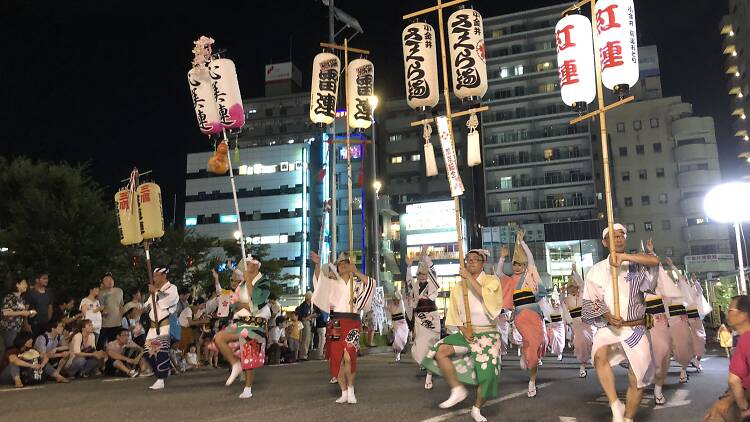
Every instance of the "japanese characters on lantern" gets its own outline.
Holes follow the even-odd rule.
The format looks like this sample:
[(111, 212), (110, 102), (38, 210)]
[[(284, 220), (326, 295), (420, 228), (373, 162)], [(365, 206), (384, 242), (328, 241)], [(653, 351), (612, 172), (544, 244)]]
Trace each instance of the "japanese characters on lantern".
[(632, 0), (601, 0), (596, 3), (595, 9), (597, 38), (596, 46), (601, 65), (602, 85), (617, 92), (626, 91), (628, 87), (634, 86), (639, 77), (639, 69), (634, 5)]
[(139, 185), (137, 191), (143, 230), (142, 233), (144, 239), (153, 239), (162, 237), (164, 234), (164, 229), (161, 194), (160, 187), (154, 183), (144, 183)]
[(118, 225), (120, 233), (120, 241), (123, 246), (137, 244), (143, 241), (143, 237), (141, 231), (141, 219), (136, 194), (135, 192), (128, 189), (122, 189), (115, 194), (114, 199), (118, 215)]
[(460, 99), (479, 98), (483, 97), (488, 88), (482, 18), (477, 11), (470, 9), (462, 9), (453, 13), (448, 20), (449, 44), (454, 94)]
[(355, 59), (349, 63), (347, 74), (347, 111), (349, 126), (356, 129), (366, 129), (370, 127), (372, 123), (372, 117), (371, 98), (374, 94), (374, 67), (371, 61), (364, 59)]
[(562, 100), (567, 105), (579, 110), (584, 109), (586, 104), (591, 103), (596, 95), (596, 75), (591, 22), (584, 15), (568, 15), (560, 20), (555, 27), (555, 34), (557, 50), (557, 59)]
[(218, 113), (218, 109), (214, 99), (212, 83), (207, 68), (201, 65), (193, 68), (187, 73), (191, 96), (199, 128), (201, 132), (209, 136), (213, 134), (220, 133), (222, 129)]
[(316, 55), (313, 61), (310, 108), (310, 117), (312, 122), (319, 124), (330, 124), (334, 121), (335, 117), (336, 106), (340, 72), (340, 60), (333, 54), (324, 52)]
[(439, 101), (439, 93), (435, 31), (431, 25), (424, 23), (412, 23), (406, 27), (402, 33), (402, 40), (405, 74), (406, 98), (408, 105), (413, 109), (431, 108), (437, 105)]
[(220, 122), (223, 127), (227, 129), (241, 128), (245, 122), (245, 118), (240, 90), (237, 78), (236, 69), (234, 64), (230, 59), (223, 58), (210, 61), (208, 65), (210, 76), (212, 81), (213, 95), (217, 108)]

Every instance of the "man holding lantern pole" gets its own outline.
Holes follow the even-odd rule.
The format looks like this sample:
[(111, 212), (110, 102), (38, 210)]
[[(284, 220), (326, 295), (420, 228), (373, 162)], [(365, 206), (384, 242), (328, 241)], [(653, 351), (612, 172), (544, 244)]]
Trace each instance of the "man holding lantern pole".
[[(632, 421), (638, 409), (645, 385), (649, 385), (654, 374), (654, 368), (647, 331), (645, 294), (655, 292), (658, 276), (659, 260), (653, 251), (653, 242), (649, 239), (646, 243), (647, 254), (625, 254), (627, 232), (624, 226), (618, 223), (613, 225), (614, 235), (614, 254), (594, 265), (587, 275), (583, 295), (582, 317), (584, 321), (598, 328), (593, 341), (594, 364), (601, 385), (608, 399), (613, 415), (613, 422)], [(629, 362), (629, 383), (626, 406), (617, 397), (613, 370), (610, 366), (620, 364), (626, 358)], [(615, 297), (611, 270), (617, 268), (618, 295)], [(602, 232), (602, 243), (609, 249), (608, 228)], [(617, 299), (623, 311), (621, 316), (612, 314)]]
[(177, 287), (173, 285), (167, 280), (168, 268), (164, 267), (156, 267), (153, 272), (153, 284), (149, 285), (149, 296), (144, 305), (144, 311), (148, 312), (151, 323), (147, 334), (145, 346), (145, 356), (157, 379), (150, 389), (157, 390), (165, 388), (164, 381), (169, 374), (170, 368), (169, 350), (171, 345), (170, 326), (170, 316), (175, 312), (179, 297)]

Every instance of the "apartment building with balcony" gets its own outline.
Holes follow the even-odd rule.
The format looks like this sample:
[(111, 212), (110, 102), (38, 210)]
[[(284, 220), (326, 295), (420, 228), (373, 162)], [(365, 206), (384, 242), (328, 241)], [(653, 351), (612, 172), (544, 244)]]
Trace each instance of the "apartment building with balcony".
[(750, 0), (728, 0), (728, 14), (723, 17), (720, 23), (720, 32), (723, 37), (721, 49), (726, 57), (724, 67), (727, 77), (727, 89), (730, 99), (730, 111), (733, 117), (732, 130), (738, 141), (738, 158), (742, 160), (744, 164), (740, 171), (740, 176), (746, 179), (750, 178), (750, 131), (747, 118), (750, 114), (750, 104), (747, 99), (750, 94), (750, 77), (748, 73), (750, 69), (750, 29), (747, 25), (750, 21)]

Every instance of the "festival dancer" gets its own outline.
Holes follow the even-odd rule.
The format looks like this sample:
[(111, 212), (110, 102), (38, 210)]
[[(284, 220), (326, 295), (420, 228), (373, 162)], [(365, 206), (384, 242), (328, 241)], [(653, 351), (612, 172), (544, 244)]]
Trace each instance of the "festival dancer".
[(593, 326), (581, 320), (581, 316), (583, 300), (581, 295), (584, 285), (584, 281), (578, 273), (575, 264), (573, 264), (572, 273), (568, 282), (565, 295), (562, 302), (566, 312), (569, 315), (573, 332), (573, 343), (574, 353), (580, 365), (579, 372), (579, 377), (584, 379), (587, 375), (587, 366), (591, 361), (592, 355), (591, 355), (594, 332)]
[[(245, 386), (239, 398), (243, 399), (252, 397), (252, 386), (254, 379), (254, 370), (263, 366), (265, 362), (266, 332), (267, 321), (271, 316), (271, 310), (267, 303), (267, 299), (270, 293), (270, 285), (260, 272), (261, 263), (249, 257), (246, 260), (246, 271), (235, 269), (232, 277), (234, 285), (237, 280), (242, 280), (236, 286), (231, 298), (232, 323), (214, 337), (214, 343), (227, 361), (231, 366), (231, 372), (225, 384), (229, 387), (241, 373), (245, 371)], [(235, 355), (229, 343), (239, 342), (239, 358)], [(240, 265), (244, 267), (242, 261)]]
[(393, 350), (396, 355), (396, 362), (400, 362), (401, 358), (401, 354), (408, 340), (409, 330), (407, 323), (404, 316), (404, 306), (402, 300), (402, 296), (401, 292), (397, 290), (394, 295), (394, 298), (389, 302), (388, 309), (392, 325), (391, 328), (394, 336), (394, 340), (392, 346)]
[[(170, 328), (170, 315), (176, 312), (176, 307), (179, 300), (178, 288), (168, 281), (167, 276), (170, 270), (164, 266), (153, 269), (153, 284), (149, 285), (149, 296), (144, 305), (144, 311), (148, 312), (151, 323), (146, 337), (145, 348), (145, 356), (157, 379), (149, 388), (153, 390), (159, 390), (165, 388), (165, 380), (168, 376), (171, 369), (169, 355), (171, 343)], [(154, 307), (154, 295), (157, 299)]]
[(646, 312), (652, 320), (651, 327), (647, 330), (655, 369), (654, 380), (654, 397), (656, 405), (666, 405), (666, 399), (662, 392), (663, 386), (670, 363), (670, 358), (672, 346), (672, 340), (668, 322), (669, 318), (665, 304), (682, 296), (679, 286), (672, 280), (660, 264), (658, 272), (656, 294), (646, 294)]
[[(431, 259), (428, 255), (426, 248), (423, 248), (417, 270), (417, 275), (408, 282), (412, 296), (414, 323), (414, 342), (412, 346), (412, 357), (420, 365), (432, 346), (440, 340), (441, 328), (441, 320), (435, 300), (439, 293), (439, 286), (437, 280), (437, 275)], [(433, 388), (432, 377), (432, 372), (427, 371), (424, 388), (429, 389)], [(407, 269), (411, 268), (413, 260), (407, 258)]]
[(550, 302), (553, 311), (550, 314), (550, 323), (546, 325), (548, 340), (548, 349), (551, 354), (557, 357), (557, 361), (562, 361), (565, 344), (565, 340), (566, 326), (563, 320), (563, 314), (564, 310), (559, 301), (552, 298)]
[(422, 363), (431, 372), (444, 376), (451, 387), (451, 393), (448, 399), (440, 404), (439, 408), (449, 408), (464, 400), (468, 394), (467, 390), (462, 384), (479, 385), (476, 400), (470, 414), (475, 422), (488, 421), (481, 413), (481, 408), (488, 399), (497, 396), (499, 375), (501, 365), (500, 346), (500, 335), (497, 330), (496, 321), (502, 310), (503, 292), (498, 276), (484, 274), (483, 267), (489, 255), (488, 251), (481, 249), (473, 249), (466, 254), (466, 264), (459, 269), (460, 276), (469, 283), (468, 294), (468, 303), (471, 325), (467, 327), (467, 322), (463, 291), (463, 283), (456, 283), (451, 290), (448, 310), (446, 316), (446, 325), (455, 327), (460, 331), (446, 337), (431, 347)]
[(537, 396), (536, 381), (538, 369), (546, 348), (546, 333), (543, 312), (539, 302), (548, 294), (548, 288), (543, 282), (534, 263), (533, 255), (523, 239), (525, 234), (525, 230), (519, 229), (516, 236), (517, 240), (512, 263), (513, 274), (508, 276), (501, 272), (505, 261), (510, 252), (506, 246), (502, 248), (496, 272), (500, 277), (503, 288), (505, 309), (513, 309), (513, 324), (519, 338), (521, 357), (519, 361), (521, 368), (529, 371), (529, 379), (527, 396), (531, 398)]
[(693, 357), (691, 361), (691, 365), (696, 368), (699, 373), (703, 371), (701, 360), (706, 350), (706, 334), (703, 322), (703, 315), (699, 312), (698, 307), (703, 300), (704, 302), (703, 291), (700, 282), (690, 279), (688, 284), (693, 295), (692, 300), (692, 305), (687, 310), (687, 314), (688, 322), (691, 328), (692, 335)]
[(311, 252), (310, 257), (315, 266), (313, 303), (321, 309), (332, 310), (326, 331), (327, 342), (326, 351), (331, 376), (337, 379), (342, 392), (336, 403), (357, 404), (354, 388), (354, 381), (356, 373), (357, 354), (359, 350), (360, 334), (362, 325), (359, 312), (369, 307), (375, 292), (376, 284), (374, 280), (358, 271), (348, 255), (342, 252), (333, 264), (327, 264), (321, 268), (320, 258), (315, 252)]
[[(645, 323), (645, 293), (655, 291), (657, 282), (659, 259), (653, 252), (653, 243), (649, 240), (646, 244), (647, 254), (625, 254), (627, 230), (620, 223), (613, 225), (614, 234), (614, 254), (594, 265), (587, 275), (583, 295), (582, 319), (587, 322), (594, 325), (599, 329), (595, 332), (593, 347), (594, 363), (599, 381), (608, 399), (613, 417), (613, 422), (632, 422), (639, 407), (644, 388), (651, 382), (654, 368)], [(617, 396), (614, 375), (611, 365), (617, 365), (626, 359), (629, 361), (627, 402), (625, 406)], [(618, 297), (614, 296), (612, 281), (612, 270), (617, 271)], [(619, 301), (622, 316), (616, 316), (611, 313), (614, 307), (615, 300)], [(605, 247), (609, 248), (608, 228), (602, 232), (602, 241)]]

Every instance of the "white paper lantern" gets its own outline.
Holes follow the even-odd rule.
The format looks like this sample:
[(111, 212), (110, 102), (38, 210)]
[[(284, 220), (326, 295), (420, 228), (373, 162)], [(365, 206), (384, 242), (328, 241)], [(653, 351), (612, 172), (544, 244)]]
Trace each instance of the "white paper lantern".
[(160, 187), (155, 183), (144, 183), (138, 186), (138, 201), (142, 222), (142, 234), (144, 239), (150, 239), (161, 238), (164, 234), (164, 228), (162, 202)]
[(141, 243), (143, 240), (141, 229), (141, 219), (136, 194), (136, 192), (125, 189), (121, 189), (114, 195), (114, 199), (117, 210), (118, 218), (118, 225), (120, 232), (121, 245), (131, 245)]
[(591, 21), (583, 15), (570, 15), (560, 19), (555, 28), (557, 51), (557, 59), (562, 99), (565, 104), (577, 108), (583, 108), (584, 105), (592, 102), (596, 95), (596, 82), (595, 65)]
[(406, 94), (407, 104), (413, 109), (420, 109), (431, 108), (437, 105), (439, 101), (439, 87), (437, 65), (436, 39), (433, 27), (425, 23), (412, 23), (406, 27), (402, 33), (402, 41), (404, 61)]
[(450, 51), (452, 78), (454, 94), (461, 100), (473, 98), (479, 99), (484, 96), (488, 88), (482, 18), (476, 10), (470, 9), (460, 9), (452, 14), (448, 20), (449, 46)]
[(202, 66), (191, 68), (188, 74), (188, 78), (189, 86), (199, 128), (201, 132), (209, 136), (213, 134), (220, 133), (222, 129), (218, 113), (218, 109), (214, 99), (211, 79), (207, 69)]
[(330, 124), (334, 121), (336, 108), (340, 71), (340, 60), (333, 54), (324, 52), (316, 55), (313, 61), (310, 107), (310, 118), (313, 123), (320, 124)]
[(638, 80), (639, 76), (638, 51), (634, 5), (632, 0), (602, 0), (596, 3), (595, 9), (597, 37), (597, 49), (601, 64), (602, 84), (609, 89), (619, 91), (625, 88), (634, 86)]
[(364, 59), (355, 59), (349, 63), (347, 74), (347, 112), (349, 127), (357, 129), (366, 129), (370, 127), (372, 123), (372, 114), (371, 99), (374, 93), (374, 67), (371, 61)]
[(230, 59), (223, 58), (214, 60), (208, 63), (209, 70), (213, 85), (213, 92), (218, 111), (220, 121), (223, 127), (227, 129), (232, 129), (241, 128), (245, 122), (245, 118), (241, 95), (238, 82), (235, 65)]

